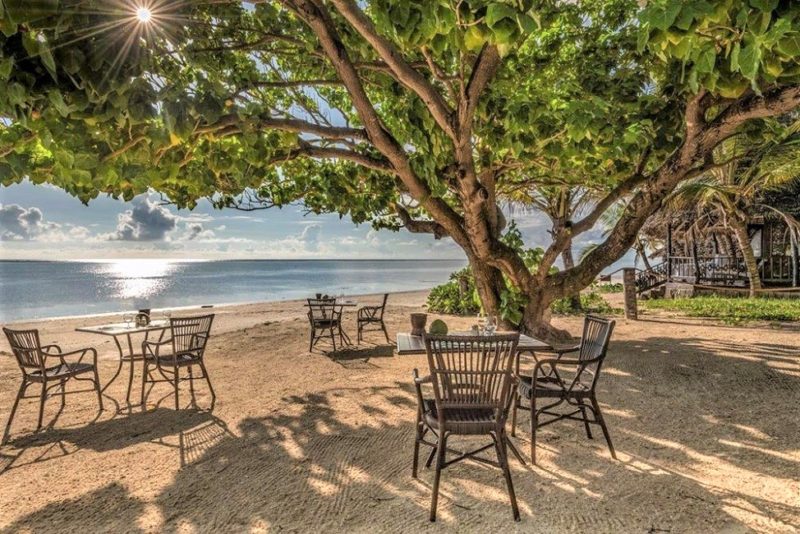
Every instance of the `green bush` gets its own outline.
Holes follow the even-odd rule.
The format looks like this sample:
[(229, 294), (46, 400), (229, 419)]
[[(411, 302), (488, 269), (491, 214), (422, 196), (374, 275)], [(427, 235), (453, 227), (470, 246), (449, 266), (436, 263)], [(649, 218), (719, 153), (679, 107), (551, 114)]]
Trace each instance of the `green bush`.
[(480, 309), (479, 301), (476, 297), (474, 278), (469, 267), (451, 274), (449, 281), (432, 289), (427, 298), (427, 306), (429, 311), (434, 312), (459, 315), (476, 315)]
[(603, 283), (593, 286), (593, 289), (602, 294), (621, 293), (625, 290), (622, 283)]
[(719, 319), (727, 323), (738, 323), (750, 320), (781, 321), (800, 321), (800, 299), (764, 298), (745, 298), (710, 296), (699, 296), (691, 298), (665, 299), (657, 299), (642, 301), (641, 305), (647, 309), (654, 310), (663, 310), (679, 312), (691, 317), (703, 317)]
[(594, 291), (580, 294), (582, 310), (574, 310), (571, 306), (571, 302), (570, 298), (564, 298), (554, 301), (551, 306), (552, 313), (560, 315), (582, 315), (586, 313), (603, 314), (610, 314), (616, 312), (609, 303), (603, 298), (601, 294)]

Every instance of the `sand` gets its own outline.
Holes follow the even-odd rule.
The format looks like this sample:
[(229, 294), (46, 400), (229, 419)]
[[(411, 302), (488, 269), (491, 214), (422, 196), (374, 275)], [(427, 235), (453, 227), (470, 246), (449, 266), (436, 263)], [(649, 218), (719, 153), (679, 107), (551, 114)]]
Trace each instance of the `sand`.
[[(306, 312), (298, 301), (219, 307), (206, 361), (218, 396), (213, 412), (205, 411), (210, 399), (203, 383), (196, 383), (196, 409), (186, 386), (182, 385), (182, 410), (175, 412), (169, 385), (157, 385), (149, 396), (147, 410), (124, 405), (126, 380), (117, 380), (105, 393), (106, 410), (98, 414), (96, 398), (90, 393), (72, 394), (58, 418), (59, 399), (49, 401), (44, 419), (51, 429), (34, 435), (36, 400), (23, 401), (14, 424), (11, 443), (0, 449), (0, 529), (5, 532), (145, 532), (168, 531), (412, 532), (421, 531), (472, 532), (791, 532), (800, 529), (800, 336), (797, 329), (764, 325), (733, 327), (663, 315), (647, 316), (636, 322), (619, 319), (598, 393), (620, 460), (612, 461), (599, 433), (589, 441), (579, 423), (561, 422), (540, 431), (538, 467), (512, 461), (512, 472), (523, 520), (514, 524), (500, 471), (472, 462), (458, 463), (443, 473), (438, 523), (427, 522), (432, 472), (423, 470), (419, 481), (410, 478), (415, 400), (410, 381), (412, 368), (426, 369), (425, 356), (393, 356), (380, 334), (370, 334), (363, 353), (328, 354), (308, 351)], [(85, 317), (38, 322), (45, 342), (60, 342), (65, 349), (91, 345), (99, 349), (101, 380), (108, 381), (116, 368), (116, 349), (109, 338), (73, 331), (77, 327), (110, 319)], [(19, 372), (3, 338), (0, 348), (0, 420), (4, 425), (19, 383)], [(421, 310), (424, 292), (392, 295), (387, 312), (390, 335), (408, 330), (408, 313)], [(515, 442), (527, 458), (529, 417), (524, 411)], [(580, 318), (555, 318), (555, 324), (578, 334)], [(467, 325), (470, 319), (445, 318), (452, 328)], [(345, 319), (348, 330), (355, 335), (355, 315), (351, 311)], [(358, 297), (362, 303), (377, 302), (377, 297)]]

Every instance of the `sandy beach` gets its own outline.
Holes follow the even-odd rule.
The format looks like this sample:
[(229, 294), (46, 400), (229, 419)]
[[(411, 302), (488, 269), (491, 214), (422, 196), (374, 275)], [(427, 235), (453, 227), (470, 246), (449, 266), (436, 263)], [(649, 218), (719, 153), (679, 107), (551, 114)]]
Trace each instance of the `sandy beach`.
[[(106, 409), (99, 414), (93, 393), (70, 395), (58, 418), (59, 399), (50, 399), (44, 416), (49, 429), (34, 435), (37, 401), (22, 401), (13, 427), (11, 442), (0, 450), (0, 529), (4, 532), (240, 532), (244, 531), (335, 532), (485, 532), (493, 529), (514, 532), (796, 532), (800, 525), (800, 332), (792, 327), (728, 326), (664, 315), (648, 315), (638, 322), (619, 319), (598, 393), (620, 460), (612, 460), (601, 438), (588, 441), (579, 423), (561, 422), (540, 431), (538, 466), (510, 461), (523, 521), (514, 524), (500, 471), (465, 461), (443, 471), (438, 523), (427, 522), (433, 472), (424, 470), (417, 481), (410, 477), (416, 403), (410, 380), (412, 368), (427, 369), (425, 356), (397, 356), (379, 333), (371, 333), (359, 349), (326, 355), (327, 345), (308, 353), (308, 327), (301, 301), (214, 307), (216, 317), (206, 361), (218, 397), (213, 412), (208, 412), (209, 394), (203, 382), (195, 383), (196, 409), (186, 385), (181, 386), (182, 411), (174, 411), (171, 387), (160, 383), (150, 394), (146, 410), (124, 404), (127, 379), (118, 379), (105, 393)], [(41, 328), (43, 343), (59, 343), (65, 350), (92, 345), (99, 351), (101, 382), (106, 383), (117, 367), (117, 351), (111, 338), (74, 331), (76, 327), (119, 320), (120, 316), (71, 318), (13, 325)], [(5, 338), (0, 343), (0, 424), (5, 424), (21, 377)], [(422, 310), (426, 292), (392, 294), (386, 314), (390, 336), (409, 329), (409, 313)], [(529, 417), (523, 412), (515, 442), (528, 460)], [(579, 334), (581, 318), (554, 318), (554, 324)], [(344, 325), (355, 341), (355, 311), (348, 311)], [(468, 326), (470, 318), (444, 317), (452, 329)], [(361, 304), (378, 303), (378, 296), (357, 297)], [(138, 374), (133, 393), (138, 399)]]

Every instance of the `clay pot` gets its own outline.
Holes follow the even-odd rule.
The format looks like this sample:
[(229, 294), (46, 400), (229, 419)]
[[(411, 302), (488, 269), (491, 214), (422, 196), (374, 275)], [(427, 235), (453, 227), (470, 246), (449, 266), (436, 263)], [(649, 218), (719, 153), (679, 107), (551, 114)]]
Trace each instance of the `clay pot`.
[(410, 317), (411, 317), (411, 327), (412, 325), (411, 335), (418, 336), (424, 336), (427, 319), (427, 313), (412, 313)]

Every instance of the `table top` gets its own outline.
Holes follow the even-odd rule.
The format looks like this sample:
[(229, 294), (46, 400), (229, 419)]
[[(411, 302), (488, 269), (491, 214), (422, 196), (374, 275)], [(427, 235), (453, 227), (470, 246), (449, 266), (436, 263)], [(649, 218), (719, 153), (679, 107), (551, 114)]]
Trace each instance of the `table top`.
[[(412, 354), (425, 354), (426, 350), (423, 336), (415, 336), (408, 333), (397, 333), (397, 355)], [(532, 351), (537, 351), (546, 352), (551, 351), (555, 348), (548, 343), (520, 333), (519, 341), (517, 347), (517, 352)], [(454, 332), (450, 335), (473, 335), (472, 332), (461, 331), (459, 332)]]
[(114, 336), (148, 332), (153, 331), (166, 329), (170, 327), (168, 320), (155, 320), (145, 326), (136, 326), (132, 321), (129, 327), (124, 323), (114, 323), (76, 328), (76, 331), (83, 332)]
[[(344, 307), (354, 307), (358, 305), (358, 301), (354, 300), (338, 300), (338, 298), (335, 302), (335, 306)], [(309, 303), (307, 303), (302, 306), (309, 307)]]

